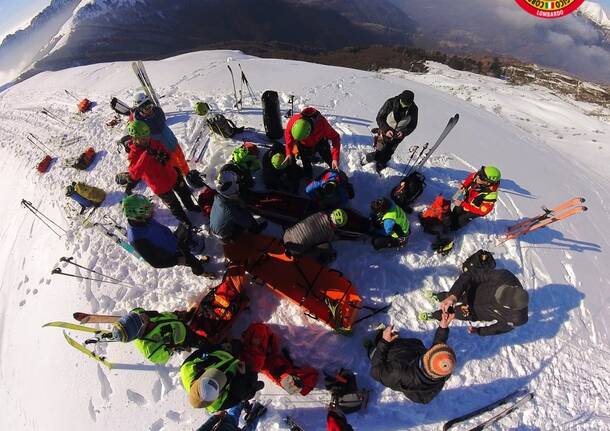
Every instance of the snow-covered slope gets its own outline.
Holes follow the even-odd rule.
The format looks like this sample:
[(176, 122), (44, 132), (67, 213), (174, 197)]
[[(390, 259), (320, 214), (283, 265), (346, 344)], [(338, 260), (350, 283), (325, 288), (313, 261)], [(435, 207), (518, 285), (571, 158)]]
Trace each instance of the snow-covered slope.
[[(355, 184), (356, 198), (351, 205), (365, 213), (371, 199), (388, 193), (408, 160), (408, 146), (434, 140), (451, 114), (460, 113), (460, 123), (424, 169), (429, 183), (417, 210), (439, 193), (448, 194), (467, 173), (487, 163), (501, 167), (504, 178), (496, 211), (489, 219), (475, 221), (464, 230), (453, 254), (443, 258), (430, 253), (430, 238), (421, 231), (415, 216), (411, 216), (413, 232), (406, 250), (375, 253), (368, 243), (337, 243), (338, 258), (332, 266), (344, 272), (369, 304), (393, 303), (388, 315), (379, 319), (396, 324), (403, 336), (417, 336), (430, 344), (434, 326), (416, 321), (418, 311), (430, 308), (421, 291), (448, 288), (459, 273), (459, 264), (479, 247), (495, 250), (499, 265), (515, 272), (530, 292), (530, 322), (507, 335), (490, 338), (472, 337), (459, 322), (451, 331), (450, 342), (459, 354), (459, 367), (443, 391), (430, 405), (414, 405), (401, 395), (381, 387), (368, 376), (369, 365), (360, 343), (368, 328), (364, 324), (349, 338), (337, 335), (261, 287), (250, 287), (251, 310), (244, 314), (233, 332), (237, 335), (251, 320), (273, 323), (297, 361), (330, 371), (342, 365), (358, 371), (360, 384), (373, 390), (369, 410), (348, 417), (356, 430), (437, 430), (442, 422), (525, 385), (537, 392), (536, 400), (502, 421), (501, 429), (608, 429), (610, 371), (609, 254), (610, 175), (603, 165), (608, 163), (610, 124), (584, 114), (595, 107), (563, 100), (538, 87), (513, 88), (500, 81), (435, 68), (432, 75), (414, 75), (399, 71), (372, 73), (298, 62), (252, 58), (231, 50), (193, 53), (147, 64), (148, 73), (160, 94), (170, 125), (186, 149), (199, 119), (191, 113), (192, 101), (202, 98), (239, 124), (263, 130), (259, 105), (235, 113), (226, 57), (238, 58), (255, 90), (276, 89), (285, 103), (295, 93), (297, 106), (316, 105), (342, 135), (342, 165)], [(113, 176), (126, 168), (125, 156), (113, 144), (122, 132), (103, 126), (112, 115), (106, 102), (112, 94), (129, 100), (138, 86), (128, 63), (111, 63), (43, 73), (0, 93), (0, 140), (5, 156), (0, 160), (3, 194), (1, 199), (0, 370), (0, 429), (180, 430), (197, 428), (205, 419), (205, 413), (190, 409), (177, 372), (184, 355), (176, 355), (167, 368), (145, 364), (131, 345), (111, 345), (103, 352), (120, 365), (110, 372), (66, 345), (60, 331), (40, 326), (50, 320), (69, 320), (72, 312), (122, 313), (136, 306), (164, 311), (180, 308), (218, 282), (196, 278), (185, 268), (155, 270), (136, 260), (93, 231), (76, 227), (59, 240), (19, 205), (21, 197), (31, 201), (63, 225), (64, 186), (71, 180), (81, 179), (110, 191), (108, 202), (98, 212), (119, 216), (120, 191)], [(382, 102), (406, 88), (414, 90), (421, 114), (418, 128), (398, 149), (396, 160), (381, 178), (369, 166), (359, 167), (360, 154), (371, 146), (369, 129)], [(307, 397), (289, 396), (269, 382), (258, 397), (270, 406), (258, 430), (277, 430), (280, 417), (289, 413), (310, 430), (322, 430), (328, 394), (319, 388)], [(55, 144), (63, 134), (84, 136), (82, 144), (56, 150), (63, 158), (90, 144), (101, 150), (101, 157), (91, 172), (79, 172), (56, 163), (50, 172), (40, 177), (33, 168), (40, 158), (23, 137), (29, 131)], [(494, 248), (494, 240), (510, 223), (574, 196), (586, 196), (589, 211), (518, 240)], [(49, 275), (63, 254), (136, 286), (130, 289)], [(198, 169), (212, 178), (231, 153), (231, 145), (215, 139)], [(82, 121), (72, 117), (75, 102), (64, 95), (65, 88), (99, 103)], [(71, 124), (68, 129), (36, 113), (42, 105), (62, 115)], [(221, 248), (210, 238), (207, 249), (217, 270), (222, 268)], [(163, 207), (156, 216), (175, 225)]]
[(607, 15), (604, 9), (600, 4), (590, 1), (586, 1), (578, 8), (578, 12), (589, 19), (597, 25), (606, 31), (610, 33), (610, 19)]

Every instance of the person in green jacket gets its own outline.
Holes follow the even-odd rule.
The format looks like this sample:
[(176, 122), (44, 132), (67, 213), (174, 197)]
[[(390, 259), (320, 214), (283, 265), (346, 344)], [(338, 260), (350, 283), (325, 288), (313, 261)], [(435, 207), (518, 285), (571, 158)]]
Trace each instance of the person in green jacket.
[(135, 308), (129, 313), (121, 317), (113, 326), (113, 339), (118, 341), (125, 342), (133, 341), (137, 348), (145, 358), (156, 364), (166, 364), (174, 352), (188, 350), (192, 348), (210, 348), (205, 338), (199, 336), (189, 329), (185, 322), (184, 311), (168, 312), (146, 311), (141, 308)]
[(386, 198), (380, 198), (375, 200), (371, 204), (371, 219), (374, 229), (372, 241), (373, 247), (377, 250), (395, 247), (399, 248), (405, 246), (410, 232), (410, 225), (406, 213), (397, 205)]
[(180, 369), (181, 382), (189, 395), (189, 402), (193, 408), (204, 408), (210, 413), (215, 413), (221, 410), (225, 410), (253, 398), (256, 392), (264, 387), (264, 383), (257, 380), (257, 373), (246, 369), (245, 364), (228, 351), (220, 349), (208, 352), (202, 349), (196, 351), (185, 360)]

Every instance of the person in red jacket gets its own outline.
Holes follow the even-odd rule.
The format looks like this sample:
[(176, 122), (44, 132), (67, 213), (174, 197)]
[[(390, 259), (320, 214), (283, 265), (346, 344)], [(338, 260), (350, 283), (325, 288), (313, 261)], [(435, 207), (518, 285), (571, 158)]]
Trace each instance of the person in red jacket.
[[(340, 150), (340, 136), (332, 127), (321, 113), (314, 108), (308, 107), (301, 112), (291, 117), (287, 124), (285, 131), (285, 139), (286, 163), (290, 163), (294, 162), (295, 150), (295, 146), (302, 161), (305, 174), (308, 178), (312, 178), (312, 169), (311, 162), (314, 154), (318, 153), (331, 169), (339, 170)], [(332, 145), (332, 151), (329, 142), (329, 139)]]
[(191, 192), (181, 175), (179, 175), (175, 167), (169, 162), (170, 156), (160, 142), (150, 138), (150, 129), (144, 122), (136, 120), (128, 124), (128, 133), (132, 139), (127, 143), (130, 150), (128, 155), (129, 167), (129, 176), (132, 183), (143, 180), (154, 193), (159, 196), (175, 217), (188, 225), (192, 226), (191, 222), (184, 211), (178, 199), (178, 196), (188, 211), (201, 212), (201, 208), (193, 202)]
[(479, 171), (471, 173), (464, 181), (453, 197), (452, 202), (453, 209), (451, 215), (451, 230), (457, 230), (464, 226), (475, 218), (486, 216), (493, 210), (497, 197), (497, 191), (500, 185), (501, 175), (499, 169), (493, 166), (482, 166)]

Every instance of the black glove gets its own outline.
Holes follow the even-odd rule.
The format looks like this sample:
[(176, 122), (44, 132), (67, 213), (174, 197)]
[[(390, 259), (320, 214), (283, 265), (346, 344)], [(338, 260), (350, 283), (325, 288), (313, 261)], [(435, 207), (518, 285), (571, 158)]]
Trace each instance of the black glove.
[(128, 172), (121, 172), (115, 176), (115, 180), (118, 185), (128, 185), (131, 181), (132, 183), (130, 176)]
[(168, 162), (170, 157), (169, 154), (163, 151), (156, 150), (154, 149), (148, 148), (146, 151), (153, 157), (162, 165), (164, 166)]

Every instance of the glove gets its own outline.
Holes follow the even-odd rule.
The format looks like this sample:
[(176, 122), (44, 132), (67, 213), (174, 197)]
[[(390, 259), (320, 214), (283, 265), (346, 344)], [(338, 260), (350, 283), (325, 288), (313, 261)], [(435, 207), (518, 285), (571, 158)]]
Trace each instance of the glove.
[(131, 181), (131, 179), (128, 172), (121, 172), (115, 176), (115, 182), (119, 185), (128, 185)]

